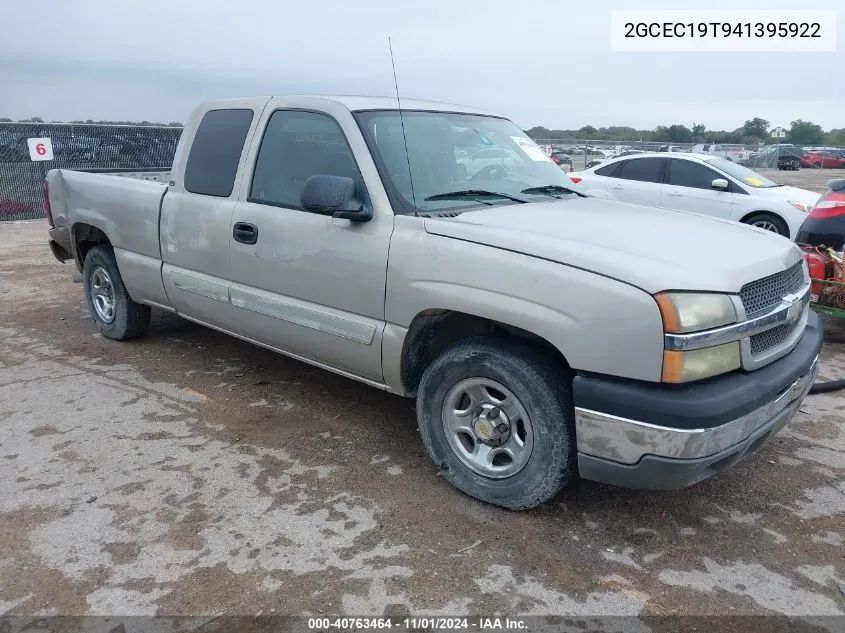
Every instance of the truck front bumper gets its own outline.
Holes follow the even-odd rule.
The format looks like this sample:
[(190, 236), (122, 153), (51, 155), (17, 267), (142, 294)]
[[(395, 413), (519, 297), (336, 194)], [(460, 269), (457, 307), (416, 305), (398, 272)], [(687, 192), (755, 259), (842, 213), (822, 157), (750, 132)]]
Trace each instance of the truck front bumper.
[(816, 314), (811, 311), (804, 334), (790, 354), (754, 372), (737, 372), (688, 385), (667, 385), (580, 374), (574, 378), (575, 413), (579, 471), (582, 478), (633, 488), (666, 489), (687, 487), (729, 467), (755, 451), (768, 439), (776, 434), (793, 416), (814, 382), (818, 372), (818, 355), (824, 338), (821, 323)]

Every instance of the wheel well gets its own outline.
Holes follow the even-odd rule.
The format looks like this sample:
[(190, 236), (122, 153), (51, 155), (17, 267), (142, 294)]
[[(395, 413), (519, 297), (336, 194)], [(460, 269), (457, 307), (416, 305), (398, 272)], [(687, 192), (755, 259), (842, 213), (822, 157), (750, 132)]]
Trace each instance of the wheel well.
[(550, 351), (568, 369), (568, 364), (562, 354), (547, 340), (526, 330), (490, 319), (455, 311), (438, 309), (424, 311), (418, 314), (411, 323), (403, 345), (402, 360), (402, 382), (406, 392), (410, 394), (415, 394), (423, 373), (430, 363), (444, 351), (460, 340), (482, 334), (493, 334), (524, 339)]
[(81, 272), (87, 252), (93, 247), (102, 244), (110, 246), (110, 241), (104, 232), (100, 229), (91, 225), (85, 224), (74, 224), (72, 231), (73, 254), (78, 268)]
[(787, 233), (786, 237), (791, 237), (790, 234), (789, 225), (785, 219), (777, 213), (769, 211), (761, 210), (750, 212), (740, 219), (740, 223), (746, 223), (752, 217), (756, 215), (764, 215), (772, 217), (780, 221), (786, 227)]

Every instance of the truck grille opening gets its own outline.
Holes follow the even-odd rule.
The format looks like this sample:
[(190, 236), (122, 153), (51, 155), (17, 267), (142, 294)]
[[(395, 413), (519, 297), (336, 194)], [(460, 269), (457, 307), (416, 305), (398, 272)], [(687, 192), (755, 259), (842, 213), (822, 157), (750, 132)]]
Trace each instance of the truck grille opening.
[(804, 283), (804, 278), (802, 262), (799, 261), (788, 269), (753, 282), (747, 284), (740, 290), (740, 298), (745, 309), (747, 318), (753, 318), (774, 308), (780, 304), (783, 297), (799, 290)]
[(801, 322), (800, 319), (798, 322), (782, 324), (771, 329), (754, 335), (750, 337), (750, 348), (752, 356), (757, 356), (767, 351), (784, 343), (792, 334)]

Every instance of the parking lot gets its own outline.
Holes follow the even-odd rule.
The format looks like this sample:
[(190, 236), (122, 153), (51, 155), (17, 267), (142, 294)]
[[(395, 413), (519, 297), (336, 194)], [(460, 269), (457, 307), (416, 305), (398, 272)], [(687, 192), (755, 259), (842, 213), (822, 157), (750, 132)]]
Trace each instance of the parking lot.
[(772, 169), (758, 169), (757, 172), (775, 182), (805, 189), (821, 193), (827, 190), (827, 182), (832, 179), (837, 178), (845, 178), (845, 170), (829, 169), (801, 169), (797, 171), (787, 171)]
[[(517, 514), (485, 505), (462, 495), (439, 478), (419, 439), (412, 403), (172, 317), (158, 315), (147, 339), (123, 344), (101, 338), (87, 313), (81, 285), (71, 282), (71, 267), (57, 263), (48, 252), (44, 222), (0, 223), (0, 522), (0, 612), (23, 614), (435, 614), (484, 613), (569, 615), (576, 621), (599, 615), (845, 615), (845, 395), (810, 395), (791, 424), (753, 456), (722, 475), (684, 491), (633, 491), (583, 482), (540, 509)], [(845, 377), (845, 328), (830, 321), (820, 370), (824, 380)], [(639, 630), (670, 628), (669, 621), (657, 620)]]

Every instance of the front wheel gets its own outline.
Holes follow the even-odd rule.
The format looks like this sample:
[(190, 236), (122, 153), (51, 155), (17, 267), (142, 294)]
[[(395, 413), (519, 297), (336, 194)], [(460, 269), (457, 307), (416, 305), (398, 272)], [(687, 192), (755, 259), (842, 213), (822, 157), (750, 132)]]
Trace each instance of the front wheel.
[(577, 475), (571, 375), (551, 353), (520, 340), (484, 336), (464, 340), (447, 350), (428, 367), (422, 378), (417, 399), (417, 414), (420, 433), (428, 452), (446, 480), (461, 491), (479, 500), (514, 510), (528, 509), (549, 500)]
[(770, 213), (759, 213), (751, 216), (744, 220), (744, 223), (769, 231), (774, 232), (785, 237), (789, 238), (789, 230), (787, 224), (779, 217)]
[(95, 246), (88, 251), (85, 257), (83, 268), (83, 283), (89, 310), (100, 332), (108, 338), (119, 340), (136, 338), (146, 333), (150, 322), (151, 310), (149, 306), (137, 303), (128, 294), (124, 286), (113, 251), (109, 246)]

